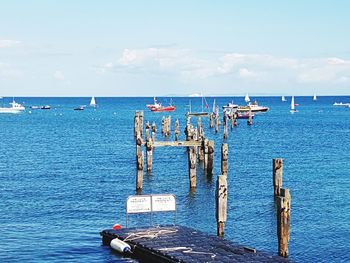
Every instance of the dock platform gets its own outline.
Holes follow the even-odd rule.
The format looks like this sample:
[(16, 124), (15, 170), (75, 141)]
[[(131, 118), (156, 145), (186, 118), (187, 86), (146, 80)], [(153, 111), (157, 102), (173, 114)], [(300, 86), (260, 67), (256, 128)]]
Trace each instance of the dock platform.
[(252, 248), (246, 247), (224, 239), (198, 231), (194, 229), (182, 226), (163, 226), (159, 227), (129, 228), (117, 230), (108, 229), (101, 232), (103, 245), (109, 245), (112, 239), (117, 238), (126, 242), (131, 246), (132, 250), (131, 257), (137, 259), (141, 262), (157, 262), (161, 263), (186, 262), (221, 262), (225, 263), (246, 262), (291, 262), (285, 258), (258, 251)]

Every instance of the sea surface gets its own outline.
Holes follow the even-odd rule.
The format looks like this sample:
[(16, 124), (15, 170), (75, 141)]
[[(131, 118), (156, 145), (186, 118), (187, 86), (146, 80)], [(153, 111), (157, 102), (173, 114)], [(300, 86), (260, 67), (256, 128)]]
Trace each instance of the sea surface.
[[(15, 98), (17, 102), (22, 103), (27, 107), (25, 112), (20, 114), (0, 114), (0, 262), (137, 262), (112, 252), (109, 247), (102, 246), (99, 232), (118, 223), (125, 227), (125, 203), (128, 196), (135, 194), (135, 145), (133, 135), (133, 122), (135, 110), (144, 110), (146, 120), (157, 123), (157, 140), (164, 140), (160, 132), (161, 118), (168, 113), (151, 113), (144, 105), (153, 102), (153, 98), (97, 98), (97, 109), (86, 107), (84, 111), (73, 111), (77, 106), (89, 103), (90, 98)], [(350, 262), (350, 108), (332, 106), (334, 102), (350, 102), (349, 97), (320, 97), (314, 102), (311, 97), (295, 97), (295, 102), (299, 104), (297, 113), (290, 114), (290, 97), (283, 103), (280, 97), (257, 97), (259, 104), (269, 106), (271, 111), (255, 116), (252, 126), (248, 126), (245, 120), (239, 120), (239, 126), (229, 131), (229, 164), (228, 217), (225, 229), (225, 238), (277, 255), (276, 219), (272, 180), (272, 158), (284, 158), (283, 186), (290, 189), (292, 200), (291, 220), (290, 259), (296, 262)], [(209, 119), (203, 119), (206, 137), (215, 140), (215, 152), (214, 175), (208, 178), (199, 164), (197, 171), (197, 188), (194, 193), (189, 190), (187, 155), (184, 148), (157, 148), (154, 153), (152, 175), (144, 175), (143, 194), (175, 193), (177, 202), (176, 222), (215, 235), (216, 231), (214, 195), (216, 178), (220, 173), (220, 146), (224, 142), (222, 126), (219, 135), (209, 128)], [(172, 114), (172, 128), (177, 117), (180, 121), (181, 139), (184, 139), (185, 116), (191, 99), (192, 111), (202, 111), (200, 98), (172, 98), (177, 108)], [(154, 225), (173, 223), (174, 213), (157, 214), (153, 221)], [(129, 220), (129, 226), (149, 225), (149, 216), (131, 216)], [(218, 97), (215, 102), (220, 106), (232, 101), (243, 104), (243, 97)], [(31, 110), (30, 105), (51, 105), (51, 110)], [(206, 98), (210, 111), (214, 98)], [(165, 104), (170, 98), (157, 98)], [(3, 98), (6, 104), (13, 98)]]

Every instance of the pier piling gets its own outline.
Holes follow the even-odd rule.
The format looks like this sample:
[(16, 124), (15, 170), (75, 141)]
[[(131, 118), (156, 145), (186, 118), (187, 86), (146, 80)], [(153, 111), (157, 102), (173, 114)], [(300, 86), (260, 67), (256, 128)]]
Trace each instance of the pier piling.
[(283, 159), (279, 158), (275, 159), (273, 159), (273, 182), (274, 192), (274, 196), (277, 197), (280, 195), (280, 189), (282, 188), (282, 184), (283, 166)]
[(217, 235), (221, 237), (225, 236), (224, 235), (224, 230), (225, 224), (227, 217), (227, 175), (221, 175), (217, 177), (216, 198), (216, 211), (217, 231)]
[(228, 145), (227, 143), (223, 143), (221, 149), (221, 174), (223, 175), (227, 175), (228, 173)]
[(191, 189), (196, 188), (196, 160), (197, 158), (195, 148), (197, 147), (189, 147), (188, 154), (189, 171), (189, 175), (190, 187)]
[(290, 237), (290, 222), (291, 200), (291, 196), (289, 190), (290, 189), (285, 189), (281, 188), (280, 194), (281, 195), (277, 197), (277, 225), (278, 243), (278, 247), (279, 255), (284, 257), (287, 258), (289, 253), (288, 248), (288, 244)]

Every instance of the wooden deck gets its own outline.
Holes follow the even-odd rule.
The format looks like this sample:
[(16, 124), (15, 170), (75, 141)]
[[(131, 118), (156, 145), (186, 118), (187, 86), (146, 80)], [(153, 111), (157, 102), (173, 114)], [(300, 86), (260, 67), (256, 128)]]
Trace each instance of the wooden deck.
[(291, 262), (287, 259), (274, 255), (270, 255), (264, 252), (256, 251), (255, 249), (246, 247), (215, 236), (204, 233), (187, 227), (179, 226), (161, 226), (163, 227), (143, 228), (132, 228), (117, 230), (104, 230), (101, 232), (102, 240), (104, 245), (109, 245), (112, 239), (118, 238), (128, 243), (131, 247), (133, 252), (131, 256), (137, 259), (141, 262), (170, 262), (221, 262), (225, 263), (246, 262)]

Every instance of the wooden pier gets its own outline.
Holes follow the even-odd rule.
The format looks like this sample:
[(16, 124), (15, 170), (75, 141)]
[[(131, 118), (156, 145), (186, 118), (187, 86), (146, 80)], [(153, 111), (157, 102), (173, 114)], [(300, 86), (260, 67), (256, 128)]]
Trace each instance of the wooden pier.
[(132, 252), (130, 256), (144, 262), (157, 262), (161, 263), (186, 262), (220, 262), (224, 263), (247, 262), (290, 262), (288, 259), (266, 253), (266, 252), (257, 251), (253, 248), (243, 246), (213, 235), (209, 235), (200, 231), (191, 228), (180, 226), (161, 226), (163, 227), (131, 228), (116, 230), (103, 230), (101, 233), (103, 245), (109, 245), (112, 239), (117, 238), (126, 242), (131, 246)]

